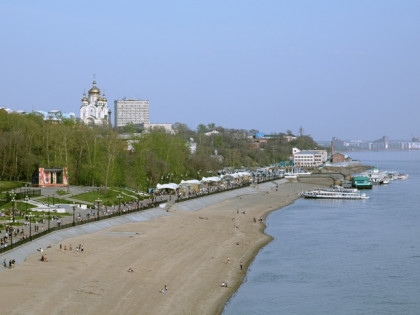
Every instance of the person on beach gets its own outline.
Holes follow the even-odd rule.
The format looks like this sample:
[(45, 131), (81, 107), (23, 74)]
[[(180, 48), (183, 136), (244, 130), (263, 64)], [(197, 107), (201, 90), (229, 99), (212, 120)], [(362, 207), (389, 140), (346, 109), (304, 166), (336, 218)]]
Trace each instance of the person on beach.
[(243, 264), (241, 260), (240, 265), (240, 270), (243, 270)]
[(230, 257), (227, 257), (227, 262), (230, 263)]
[(166, 283), (164, 286), (164, 289), (160, 291), (162, 294), (163, 294), (167, 293), (168, 289)]

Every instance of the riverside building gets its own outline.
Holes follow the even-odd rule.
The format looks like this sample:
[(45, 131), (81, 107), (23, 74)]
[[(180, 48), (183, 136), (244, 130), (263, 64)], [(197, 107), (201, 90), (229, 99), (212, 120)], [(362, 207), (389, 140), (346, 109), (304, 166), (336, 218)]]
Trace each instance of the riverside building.
[(130, 123), (137, 125), (145, 125), (150, 124), (149, 109), (149, 100), (124, 99), (122, 100), (114, 100), (114, 127), (121, 127), (125, 126)]
[(327, 161), (328, 155), (327, 151), (325, 150), (300, 150), (296, 148), (293, 148), (293, 161), (295, 166), (307, 167), (311, 167), (320, 166), (325, 162)]
[(80, 120), (86, 124), (94, 124), (99, 125), (106, 124), (110, 124), (110, 120), (111, 112), (108, 107), (107, 100), (104, 93), (101, 97), (101, 91), (96, 85), (96, 81), (93, 81), (93, 86), (89, 89), (87, 98), (85, 92), (81, 101), (82, 104), (80, 108)]

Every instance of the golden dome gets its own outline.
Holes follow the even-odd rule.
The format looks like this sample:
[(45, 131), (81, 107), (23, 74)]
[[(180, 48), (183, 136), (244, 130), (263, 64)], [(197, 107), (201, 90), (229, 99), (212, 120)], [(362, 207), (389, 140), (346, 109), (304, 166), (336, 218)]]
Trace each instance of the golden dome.
[(100, 88), (99, 90), (96, 86), (96, 81), (93, 81), (93, 85), (91, 89), (89, 89), (88, 93), (90, 94), (88, 95), (95, 94), (99, 94), (100, 96)]
[(107, 97), (106, 99), (105, 94), (104, 92), (102, 99), (103, 102), (107, 102)]

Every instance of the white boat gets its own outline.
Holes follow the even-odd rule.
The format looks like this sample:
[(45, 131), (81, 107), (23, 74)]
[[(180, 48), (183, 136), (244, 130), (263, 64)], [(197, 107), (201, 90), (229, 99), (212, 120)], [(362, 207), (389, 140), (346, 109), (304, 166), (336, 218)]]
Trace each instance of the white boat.
[(337, 192), (342, 192), (353, 193), (357, 193), (359, 190), (356, 188), (347, 188), (340, 186), (336, 185), (331, 188), (326, 188), (320, 189), (324, 191)]
[(364, 176), (366, 176), (370, 179), (371, 183), (375, 185), (382, 184), (384, 179), (387, 175), (387, 172), (382, 171), (381, 173), (378, 169), (379, 168), (373, 168), (361, 174)]
[(306, 198), (327, 199), (351, 199), (356, 200), (365, 199), (369, 199), (369, 197), (365, 193), (355, 192), (335, 191), (319, 189), (315, 189), (313, 190), (307, 191), (302, 194)]

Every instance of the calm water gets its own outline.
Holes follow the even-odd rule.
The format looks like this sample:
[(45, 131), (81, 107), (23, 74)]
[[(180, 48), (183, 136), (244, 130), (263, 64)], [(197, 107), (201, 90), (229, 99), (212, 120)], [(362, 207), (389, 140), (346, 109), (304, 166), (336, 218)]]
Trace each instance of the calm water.
[(408, 180), (395, 181), (383, 186), (375, 186), (371, 191), (367, 191), (371, 198), (365, 201), (335, 201), (299, 199), (293, 205), (271, 214), (267, 220), (267, 233), (273, 236), (275, 240), (263, 248), (251, 265), (244, 283), (228, 303), (224, 311), (223, 315), (236, 314), (420, 314), (420, 151), (413, 152), (401, 151), (396, 152), (359, 152), (350, 154), (353, 158), (362, 160), (364, 164), (375, 166), (382, 170), (393, 170), (411, 175)]

